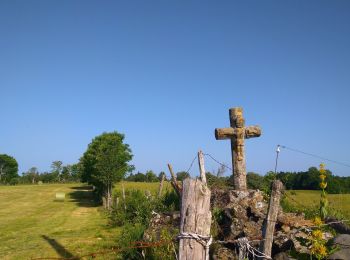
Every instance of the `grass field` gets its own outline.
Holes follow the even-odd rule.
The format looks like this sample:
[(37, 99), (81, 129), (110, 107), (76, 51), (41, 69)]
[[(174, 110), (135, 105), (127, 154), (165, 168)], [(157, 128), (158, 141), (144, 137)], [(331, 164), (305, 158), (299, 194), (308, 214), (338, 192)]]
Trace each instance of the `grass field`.
[[(287, 199), (292, 205), (299, 209), (306, 208), (312, 208), (310, 207), (318, 208), (320, 199), (320, 191), (302, 190), (296, 190), (294, 191), (286, 191), (288, 196)], [(350, 194), (329, 194), (327, 195), (329, 202), (329, 207), (333, 209), (337, 212), (341, 213), (345, 218), (350, 219)], [(293, 199), (288, 199), (288, 197), (291, 198)]]
[[(92, 197), (92, 192), (80, 184), (45, 184), (39, 185), (0, 186), (0, 259), (28, 259), (44, 257), (67, 257), (78, 256), (105, 249), (115, 245), (115, 241), (120, 231), (118, 228), (110, 228), (108, 225), (108, 219), (96, 204)], [(152, 194), (156, 194), (160, 183), (124, 183), (125, 189), (132, 189), (149, 190)], [(64, 202), (55, 201), (55, 196), (56, 192), (66, 192), (66, 198)], [(114, 257), (105, 255), (97, 259), (107, 259)], [(117, 184), (116, 190), (121, 189), (121, 184)]]

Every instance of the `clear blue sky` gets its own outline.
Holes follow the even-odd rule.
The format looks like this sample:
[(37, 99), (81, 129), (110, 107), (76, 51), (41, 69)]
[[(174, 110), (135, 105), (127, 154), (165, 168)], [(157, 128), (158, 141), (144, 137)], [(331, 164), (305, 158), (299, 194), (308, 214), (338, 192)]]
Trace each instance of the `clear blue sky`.
[[(118, 131), (125, 134), (134, 155), (133, 163), (138, 171), (153, 170), (157, 173), (162, 170), (167, 172), (166, 163), (171, 162), (175, 171), (186, 170), (199, 148), (230, 165), (230, 141), (215, 141), (214, 128), (229, 126), (228, 108), (238, 106), (243, 106), (247, 125), (258, 124), (263, 128), (262, 137), (246, 140), (247, 170), (263, 174), (274, 169), (276, 144), (281, 144), (350, 164), (349, 148), (350, 110), (350, 1), (157, 1), (1, 1), (0, 3), (0, 152), (15, 156), (22, 172), (35, 165), (41, 171), (49, 170), (52, 161), (61, 160), (65, 163), (76, 163), (93, 138), (105, 131)], [(291, 171), (305, 170), (319, 164), (320, 160), (282, 149), (278, 170)], [(350, 176), (350, 168), (325, 162), (328, 168), (338, 175)], [(206, 158), (206, 170), (217, 169), (217, 165)], [(194, 176), (198, 171), (197, 163), (191, 172)]]

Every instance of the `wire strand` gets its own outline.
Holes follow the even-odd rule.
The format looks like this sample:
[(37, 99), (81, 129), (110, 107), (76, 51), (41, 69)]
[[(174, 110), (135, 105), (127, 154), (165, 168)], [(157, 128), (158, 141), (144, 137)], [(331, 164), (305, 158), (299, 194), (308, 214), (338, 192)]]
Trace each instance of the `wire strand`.
[(228, 166), (223, 163), (220, 162), (216, 159), (210, 154), (206, 153), (203, 154), (206, 156), (207, 156), (220, 165), (226, 167), (226, 168), (231, 170), (232, 172), (232, 168)]
[(280, 145), (280, 147), (288, 150), (300, 153), (317, 158), (323, 160), (327, 161), (350, 168), (350, 164), (348, 164), (334, 160), (330, 159), (314, 154), (306, 152), (300, 150), (285, 146), (286, 145)]

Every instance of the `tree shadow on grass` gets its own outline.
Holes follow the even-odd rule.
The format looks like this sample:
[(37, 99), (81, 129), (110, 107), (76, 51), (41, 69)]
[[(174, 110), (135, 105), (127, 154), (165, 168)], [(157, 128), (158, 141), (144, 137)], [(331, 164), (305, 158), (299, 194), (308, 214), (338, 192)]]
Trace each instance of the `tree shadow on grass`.
[(77, 186), (71, 187), (71, 189), (76, 190), (91, 190), (92, 188), (93, 187), (89, 185), (85, 185), (83, 186)]
[(63, 258), (76, 259), (72, 253), (70, 252), (63, 246), (54, 239), (51, 238), (45, 235), (42, 235), (42, 238), (47, 241), (58, 254)]
[(78, 206), (83, 207), (96, 207), (99, 205), (95, 197), (91, 186), (83, 186), (79, 187), (72, 187), (71, 189), (75, 190), (69, 194), (71, 201), (76, 203)]

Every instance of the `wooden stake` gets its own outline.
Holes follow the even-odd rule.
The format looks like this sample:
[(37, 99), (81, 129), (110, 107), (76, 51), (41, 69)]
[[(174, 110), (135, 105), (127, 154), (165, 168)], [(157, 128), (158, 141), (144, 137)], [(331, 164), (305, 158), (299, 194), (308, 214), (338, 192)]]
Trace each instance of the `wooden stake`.
[(205, 169), (204, 164), (204, 157), (202, 152), (201, 149), (198, 153), (198, 160), (200, 173), (200, 177), (204, 186), (205, 185), (207, 184)]
[(162, 191), (164, 183), (165, 177), (165, 173), (163, 173), (160, 183), (159, 187), (158, 198), (160, 198), (162, 194)]
[(170, 173), (172, 177), (171, 182), (171, 184), (179, 196), (181, 197), (181, 189), (178, 184), (177, 181), (176, 176), (173, 171), (171, 164), (168, 164), (168, 166)]
[(126, 212), (126, 203), (125, 190), (123, 182), (122, 184), (122, 194), (124, 205), (124, 209)]
[(280, 203), (280, 198), (283, 191), (283, 185), (281, 181), (277, 180), (275, 180), (272, 184), (272, 192), (271, 194), (269, 206), (268, 213), (263, 233), (264, 240), (261, 243), (261, 250), (266, 256), (271, 257), (271, 252), (273, 240), (274, 232), (278, 214)]

